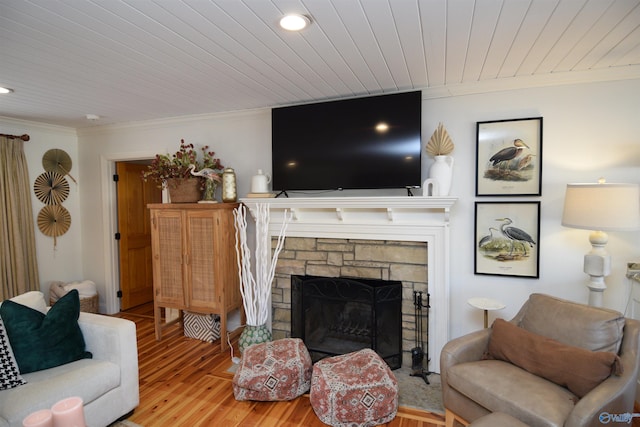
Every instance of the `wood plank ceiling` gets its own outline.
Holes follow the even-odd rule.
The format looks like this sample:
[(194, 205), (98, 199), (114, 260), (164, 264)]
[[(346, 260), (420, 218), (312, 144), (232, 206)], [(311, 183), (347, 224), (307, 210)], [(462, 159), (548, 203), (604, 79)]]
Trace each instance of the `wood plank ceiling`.
[[(14, 89), (14, 93), (0, 97), (0, 116), (80, 128), (94, 125), (261, 108), (316, 101), (421, 89), (425, 98), (550, 84), (640, 78), (640, 0), (155, 0), (0, 0), (0, 85)], [(286, 11), (309, 15), (313, 24), (301, 32), (293, 33), (278, 29), (277, 22)], [(98, 122), (86, 121), (86, 113), (101, 116)]]

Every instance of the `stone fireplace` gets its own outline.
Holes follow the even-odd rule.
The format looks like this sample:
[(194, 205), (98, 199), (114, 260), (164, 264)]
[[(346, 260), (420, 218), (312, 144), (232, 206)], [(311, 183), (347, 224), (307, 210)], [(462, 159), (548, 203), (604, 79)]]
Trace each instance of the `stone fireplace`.
[(457, 199), (452, 197), (330, 197), (313, 198), (266, 199), (241, 199), (252, 213), (257, 203), (269, 203), (271, 215), (269, 230), (272, 236), (278, 236), (286, 210), (291, 211), (293, 218), (287, 229), (285, 247), (279, 258), (272, 294), (272, 328), (275, 339), (291, 336), (291, 275), (341, 276), (402, 281), (402, 337), (403, 365), (411, 366), (410, 350), (415, 344), (413, 290), (430, 294), (431, 306), (425, 339), (428, 344), (430, 362), (426, 369), (439, 373), (440, 350), (449, 339), (449, 211)]
[(419, 242), (373, 240), (288, 237), (285, 242), (285, 248), (281, 253), (278, 261), (275, 281), (272, 292), (272, 303), (273, 309), (272, 330), (274, 338), (290, 337), (292, 312), (291, 275), (302, 275), (332, 277), (347, 277), (368, 279), (395, 280), (402, 282), (402, 299), (401, 303), (402, 321), (402, 365), (411, 364), (410, 351), (415, 345), (415, 328), (413, 298), (413, 291), (428, 292), (427, 275), (427, 242)]

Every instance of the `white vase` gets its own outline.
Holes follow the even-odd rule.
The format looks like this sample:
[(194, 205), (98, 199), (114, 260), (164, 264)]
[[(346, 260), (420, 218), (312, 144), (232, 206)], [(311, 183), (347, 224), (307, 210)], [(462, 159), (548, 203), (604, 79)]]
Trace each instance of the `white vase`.
[(431, 167), (429, 173), (429, 178), (436, 180), (438, 184), (437, 187), (438, 196), (448, 196), (450, 189), (452, 180), (453, 166), (454, 161), (453, 157), (444, 155), (435, 156), (435, 162)]

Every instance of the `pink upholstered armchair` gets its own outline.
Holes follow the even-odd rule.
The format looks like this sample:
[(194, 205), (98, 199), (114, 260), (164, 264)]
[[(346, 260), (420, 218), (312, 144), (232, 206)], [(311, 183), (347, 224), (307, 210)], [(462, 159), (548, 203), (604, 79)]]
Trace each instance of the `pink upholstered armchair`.
[[(456, 421), (465, 424), (493, 412), (503, 412), (531, 426), (603, 426), (602, 416), (633, 413), (640, 358), (640, 321), (625, 318), (619, 312), (580, 304), (541, 294), (532, 294), (511, 322), (500, 322), (493, 325), (504, 325), (517, 335), (505, 335), (489, 328), (453, 340), (446, 344), (441, 353), (441, 377), (447, 426), (453, 426)], [(622, 365), (623, 371), (620, 375), (610, 374), (605, 365), (604, 375), (584, 391), (573, 386), (571, 378), (567, 384), (557, 380), (559, 367), (567, 366), (559, 376), (575, 376), (576, 382), (602, 368), (602, 361), (595, 369), (586, 369), (584, 364), (577, 361), (597, 356), (594, 352)], [(500, 345), (513, 358), (508, 361), (492, 356), (488, 346), (493, 336), (493, 345)], [(509, 336), (512, 342), (497, 342), (498, 337)], [(557, 372), (536, 372), (547, 369), (546, 365)], [(529, 363), (537, 364), (538, 368), (531, 369)]]

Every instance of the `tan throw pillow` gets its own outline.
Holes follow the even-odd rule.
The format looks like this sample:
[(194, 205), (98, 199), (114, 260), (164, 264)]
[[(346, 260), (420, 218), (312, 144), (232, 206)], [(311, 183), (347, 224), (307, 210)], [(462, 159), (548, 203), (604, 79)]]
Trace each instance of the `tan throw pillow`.
[(620, 375), (622, 371), (621, 361), (616, 353), (610, 352), (592, 351), (568, 345), (530, 332), (502, 319), (496, 319), (493, 324), (487, 351), (485, 358), (507, 361), (531, 373), (568, 388), (572, 393), (581, 398), (612, 374)]

